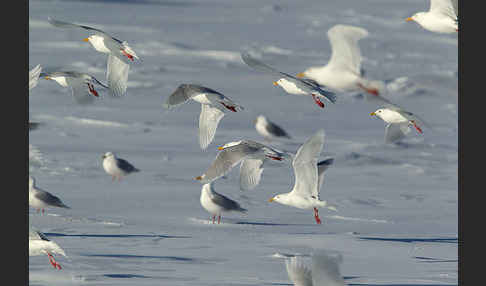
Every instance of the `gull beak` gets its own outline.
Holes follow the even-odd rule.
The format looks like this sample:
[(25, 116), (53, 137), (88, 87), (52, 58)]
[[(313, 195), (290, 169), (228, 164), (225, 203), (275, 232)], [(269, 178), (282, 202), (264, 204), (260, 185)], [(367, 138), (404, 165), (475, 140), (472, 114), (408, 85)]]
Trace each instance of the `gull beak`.
[(196, 180), (202, 180), (202, 176), (198, 176), (198, 177), (193, 178)]
[(299, 78), (301, 78), (305, 77), (304, 73), (302, 72), (300, 74), (299, 72), (296, 76)]
[(89, 42), (89, 38), (84, 38), (83, 41), (88, 42)]
[(46, 81), (47, 80), (48, 80), (52, 79), (48, 76), (45, 76)]
[(219, 150), (224, 150), (224, 148), (220, 146), (221, 147), (216, 148)]
[(273, 196), (272, 198), (269, 199), (268, 202), (273, 202), (274, 200)]
[(274, 83), (273, 81), (273, 85), (278, 86), (278, 83), (275, 81)]
[(409, 17), (405, 19), (407, 22), (411, 21), (415, 21), (410, 17)]
[(370, 115), (371, 116), (375, 116), (377, 114), (375, 112), (371, 112)]

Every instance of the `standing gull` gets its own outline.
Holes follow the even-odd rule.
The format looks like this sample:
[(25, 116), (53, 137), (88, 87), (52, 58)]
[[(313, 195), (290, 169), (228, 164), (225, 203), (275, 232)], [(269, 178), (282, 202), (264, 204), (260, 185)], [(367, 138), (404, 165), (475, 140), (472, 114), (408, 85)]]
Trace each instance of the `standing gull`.
[(241, 163), (240, 168), (240, 188), (243, 190), (249, 190), (253, 189), (259, 184), (263, 170), (263, 165), (266, 160), (285, 161), (291, 156), (286, 153), (252, 140), (242, 140), (240, 141), (228, 143), (218, 148), (220, 151), (210, 166), (204, 174), (195, 178), (203, 183), (209, 183), (223, 176), (239, 163)]
[(285, 260), (286, 268), (289, 278), (294, 284), (296, 286), (344, 286), (346, 285), (339, 269), (339, 264), (342, 263), (342, 256), (332, 256), (325, 251), (320, 251), (312, 254), (312, 266), (310, 268), (304, 264), (301, 257), (295, 256)]
[(122, 177), (135, 172), (139, 172), (140, 170), (136, 168), (131, 164), (127, 161), (121, 158), (117, 158), (113, 152), (107, 152), (102, 156), (103, 160), (103, 167), (106, 172), (107, 173), (112, 176), (112, 181), (114, 181), (116, 177), (120, 181)]
[(119, 40), (113, 37), (101, 30), (83, 25), (79, 25), (71, 23), (59, 21), (49, 17), (48, 18), (49, 23), (56, 27), (65, 28), (81, 28), (92, 33), (89, 37), (84, 39), (84, 41), (89, 42), (97, 52), (108, 54), (106, 77), (110, 91), (113, 96), (123, 96), (126, 92), (128, 75), (130, 64), (135, 59), (140, 60), (131, 47), (129, 47), (127, 42)]
[[(317, 159), (323, 147), (324, 139), (324, 130), (321, 129), (313, 136), (306, 141), (298, 150), (292, 162), (295, 178), (295, 183), (291, 192), (287, 193), (279, 194), (270, 199), (269, 202), (278, 202), (278, 203), (303, 209), (314, 209), (314, 216), (317, 224), (322, 224), (318, 214), (318, 207), (325, 207), (332, 210), (336, 210), (333, 206), (329, 206), (326, 201), (321, 201), (319, 195), (319, 189), (323, 179), (319, 182), (320, 178), (318, 170)], [(328, 165), (333, 161), (323, 164), (322, 173)]]
[(214, 191), (213, 186), (213, 182), (202, 185), (201, 191), (200, 202), (204, 209), (210, 213), (212, 216), (213, 225), (215, 222), (215, 217), (218, 216), (218, 224), (220, 224), (222, 212), (226, 212), (236, 211), (244, 213), (248, 211), (245, 209), (240, 207), (238, 203)]
[(199, 119), (199, 143), (202, 150), (206, 149), (213, 139), (215, 135), (219, 122), (223, 117), (227, 111), (235, 112), (243, 110), (243, 107), (237, 104), (224, 95), (212, 89), (202, 86), (194, 84), (181, 84), (167, 99), (164, 105), (165, 108), (171, 108), (185, 103), (191, 99), (201, 104), (201, 111)]
[(63, 249), (59, 245), (52, 241), (47, 238), (42, 232), (29, 228), (29, 256), (37, 256), (47, 254), (49, 258), (49, 261), (54, 268), (61, 270), (62, 268), (60, 264), (56, 262), (52, 254), (59, 254), (67, 257)]
[(372, 116), (376, 116), (380, 118), (387, 123), (385, 129), (385, 133), (384, 137), (385, 143), (392, 143), (402, 139), (410, 132), (410, 127), (414, 127), (421, 135), (423, 131), (420, 125), (429, 126), (426, 122), (416, 115), (404, 109), (380, 96), (376, 98), (380, 101), (383, 107), (378, 109), (370, 114)]
[(286, 73), (280, 72), (258, 60), (252, 57), (247, 53), (242, 53), (241, 55), (242, 59), (247, 65), (260, 71), (269, 73), (280, 78), (272, 84), (282, 87), (287, 93), (299, 95), (311, 95), (317, 105), (324, 109), (325, 105), (320, 99), (324, 98), (333, 103), (337, 102), (335, 94), (327, 89), (327, 87), (320, 85), (314, 80), (310, 79), (300, 79)]
[(29, 175), (29, 206), (36, 208), (38, 213), (42, 208), (42, 213), (44, 213), (44, 209), (50, 207), (71, 208), (66, 205), (56, 196), (35, 186), (35, 179)]
[(309, 78), (316, 81), (318, 84), (326, 86), (336, 90), (347, 92), (351, 91), (364, 90), (369, 93), (375, 95), (379, 95), (379, 88), (383, 86), (382, 82), (369, 80), (363, 77), (361, 66), (362, 60), (360, 50), (358, 45), (358, 41), (368, 36), (368, 32), (363, 28), (352, 26), (339, 24), (334, 26), (328, 30), (327, 34), (331, 44), (332, 52), (331, 57), (327, 65), (311, 67), (296, 76), (300, 78)]
[(412, 16), (406, 19), (406, 21), (414, 21), (420, 25), (423, 28), (430, 31), (438, 33), (455, 33), (459, 31), (458, 26), (458, 0), (430, 0), (430, 6), (429, 11), (425, 12), (420, 12), (416, 13)]
[(70, 87), (71, 89), (73, 98), (79, 103), (82, 104), (92, 103), (95, 97), (99, 97), (98, 92), (94, 89), (94, 84), (97, 84), (105, 88), (109, 88), (94, 77), (88, 74), (74, 71), (59, 71), (57, 72), (43, 73), (42, 72), (40, 76), (47, 80), (54, 80), (60, 85), (64, 87)]
[(291, 139), (290, 135), (283, 129), (279, 126), (269, 120), (264, 116), (263, 115), (259, 115), (254, 122), (257, 132), (265, 138), (265, 140), (270, 141), (273, 139), (278, 138), (284, 138)]

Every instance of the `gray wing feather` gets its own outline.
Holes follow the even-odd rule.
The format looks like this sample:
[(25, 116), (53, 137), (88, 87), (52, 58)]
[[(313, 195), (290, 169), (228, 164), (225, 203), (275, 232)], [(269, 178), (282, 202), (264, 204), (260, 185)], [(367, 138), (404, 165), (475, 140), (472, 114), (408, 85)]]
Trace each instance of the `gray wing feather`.
[(35, 192), (35, 197), (47, 204), (51, 206), (54, 206), (64, 208), (70, 208), (64, 204), (58, 197), (48, 192), (40, 190), (37, 190), (36, 194)]
[(83, 25), (80, 25), (57, 20), (49, 16), (48, 18), (48, 22), (52, 25), (56, 27), (63, 28), (81, 28), (95, 33), (101, 36), (106, 37), (112, 38), (112, 39), (121, 44), (123, 42), (109, 35), (105, 32), (99, 29)]
[(236, 202), (223, 195), (218, 193), (213, 190), (211, 200), (216, 204), (223, 208), (227, 211), (237, 211), (246, 212), (247, 210), (240, 207), (239, 203)]
[(261, 150), (250, 146), (246, 144), (240, 144), (233, 146), (229, 147), (219, 152), (215, 159), (207, 170), (204, 175), (203, 182), (212, 181), (224, 175), (229, 172), (232, 168), (238, 164), (246, 157)]
[(37, 87), (39, 77), (41, 73), (42, 69), (39, 63), (38, 65), (31, 70), (29, 72), (29, 90), (33, 89), (36, 85)]
[[(312, 279), (312, 272), (303, 262), (299, 257), (294, 256), (289, 259), (285, 260), (287, 273), (289, 278), (294, 284), (294, 286), (313, 286)], [(318, 286), (317, 284), (314, 285)]]
[(205, 104), (201, 104), (201, 111), (199, 121), (199, 142), (201, 149), (205, 150), (212, 141), (215, 135), (218, 125), (220, 121), (224, 116), (224, 112), (215, 107)]
[(119, 168), (125, 172), (130, 173), (135, 172), (139, 172), (140, 170), (136, 168), (131, 164), (127, 161), (123, 159), (119, 158), (116, 158), (116, 163)]
[(250, 190), (255, 188), (260, 182), (263, 170), (262, 166), (264, 161), (260, 159), (253, 159), (247, 158), (242, 161), (240, 167), (240, 188), (243, 190)]
[(385, 128), (385, 133), (384, 137), (386, 143), (392, 143), (402, 139), (406, 137), (406, 135), (410, 130), (407, 122), (404, 123), (389, 123)]
[(289, 134), (279, 126), (271, 122), (267, 122), (269, 123), (266, 126), (266, 130), (271, 134), (278, 137), (285, 137), (290, 139), (291, 138)]
[(108, 55), (106, 76), (108, 85), (112, 95), (116, 97), (122, 96), (126, 93), (128, 76), (130, 65), (126, 63), (118, 57), (114, 55), (110, 54)]
[(333, 164), (334, 160), (333, 158), (331, 158), (321, 161), (317, 164), (318, 170), (318, 199), (320, 199), (319, 196), (320, 192), (319, 192), (321, 188), (324, 181), (324, 173), (329, 167), (329, 166)]
[(68, 77), (67, 81), (71, 88), (73, 98), (74, 98), (76, 102), (83, 105), (86, 104), (90, 104), (94, 102), (95, 98), (89, 92), (89, 90), (86, 84), (79, 82), (79, 80), (70, 80)]
[(341, 286), (345, 286), (346, 284), (340, 272), (339, 265), (342, 259), (341, 257), (334, 257), (324, 251), (320, 251), (312, 254), (312, 279), (313, 285)]

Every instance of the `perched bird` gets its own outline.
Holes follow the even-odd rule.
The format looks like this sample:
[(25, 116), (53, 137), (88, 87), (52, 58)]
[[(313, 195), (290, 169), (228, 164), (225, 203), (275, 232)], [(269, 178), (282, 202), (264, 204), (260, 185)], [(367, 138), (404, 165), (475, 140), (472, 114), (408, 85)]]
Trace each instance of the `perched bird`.
[(410, 17), (406, 18), (406, 21), (414, 21), (427, 30), (438, 33), (455, 33), (459, 31), (458, 26), (458, 0), (430, 0), (430, 6), (429, 11), (425, 12), (419, 12)]
[(258, 133), (264, 137), (267, 141), (271, 141), (272, 139), (279, 138), (284, 138), (291, 139), (291, 136), (283, 129), (279, 126), (269, 120), (264, 116), (263, 115), (259, 115), (254, 122), (255, 123), (255, 127)]
[(339, 269), (339, 264), (342, 263), (342, 256), (331, 256), (327, 251), (320, 251), (312, 254), (312, 264), (311, 268), (305, 265), (301, 257), (295, 256), (285, 260), (286, 268), (289, 278), (293, 282), (295, 286), (344, 286), (346, 285)]
[(99, 97), (98, 92), (94, 89), (94, 84), (97, 84), (105, 88), (109, 88), (94, 77), (88, 74), (74, 71), (58, 71), (60, 72), (41, 73), (41, 77), (47, 80), (54, 80), (60, 85), (64, 87), (71, 87), (72, 95), (76, 102), (81, 104), (85, 104), (92, 103), (95, 97)]
[(131, 164), (127, 161), (121, 158), (117, 158), (113, 152), (107, 152), (102, 156), (103, 160), (103, 167), (106, 172), (107, 173), (112, 176), (112, 182), (117, 178), (119, 182), (122, 177), (135, 172), (139, 172), (140, 170), (136, 168)]
[(206, 149), (213, 139), (215, 135), (219, 122), (224, 116), (227, 111), (235, 112), (242, 111), (244, 108), (226, 96), (212, 89), (202, 86), (194, 84), (182, 84), (165, 100), (164, 107), (169, 109), (187, 102), (187, 101), (192, 100), (201, 104), (201, 111), (199, 119), (199, 143), (202, 150)]
[(56, 262), (52, 254), (59, 254), (67, 257), (63, 249), (57, 244), (46, 237), (45, 234), (30, 227), (29, 230), (29, 256), (37, 256), (47, 254), (49, 258), (49, 261), (54, 268), (61, 270), (62, 268), (60, 264)]
[(33, 68), (33, 69), (29, 71), (29, 91), (34, 88), (38, 84), (38, 80), (42, 70), (42, 68), (39, 63), (38, 65)]
[(29, 175), (29, 206), (36, 208), (38, 213), (42, 208), (42, 213), (44, 213), (44, 209), (50, 207), (71, 208), (66, 205), (56, 196), (35, 186), (35, 179)]
[(404, 109), (382, 97), (379, 97), (383, 107), (378, 109), (375, 111), (370, 113), (371, 116), (376, 116), (380, 118), (387, 123), (385, 129), (385, 133), (384, 137), (385, 143), (392, 143), (402, 139), (410, 132), (410, 127), (414, 127), (421, 135), (423, 131), (420, 125), (429, 126), (425, 121), (416, 115)]
[(273, 82), (274, 85), (282, 87), (288, 94), (305, 95), (311, 95), (317, 105), (324, 109), (325, 105), (320, 99), (324, 98), (332, 103), (336, 103), (336, 97), (333, 91), (327, 90), (327, 87), (320, 85), (315, 81), (310, 79), (300, 79), (286, 73), (280, 72), (258, 60), (252, 57), (247, 53), (242, 53), (241, 55), (242, 59), (247, 65), (260, 71), (269, 73), (279, 78), (278, 80)]
[(327, 33), (331, 45), (332, 51), (331, 57), (327, 65), (311, 67), (296, 76), (300, 78), (308, 78), (314, 80), (320, 85), (326, 86), (338, 91), (347, 92), (351, 92), (363, 90), (374, 95), (378, 95), (380, 90), (385, 85), (380, 81), (374, 81), (364, 78), (361, 66), (362, 60), (360, 50), (358, 45), (358, 41), (368, 36), (368, 32), (364, 29), (359, 27), (338, 24), (329, 29)]
[(212, 216), (213, 225), (215, 222), (215, 217), (218, 216), (218, 224), (220, 224), (221, 218), (222, 213), (227, 212), (235, 211), (245, 213), (248, 211), (241, 207), (237, 202), (230, 199), (225, 196), (218, 193), (214, 191), (213, 186), (213, 182), (202, 185), (201, 191), (200, 202), (204, 209), (210, 213)]
[(109, 88), (113, 96), (122, 96), (126, 94), (128, 75), (130, 64), (135, 59), (140, 60), (132, 48), (128, 44), (126, 41), (119, 40), (113, 37), (101, 30), (83, 25), (79, 25), (61, 21), (48, 17), (48, 22), (54, 26), (62, 28), (81, 28), (93, 34), (83, 40), (89, 42), (97, 52), (108, 54), (106, 77)]
[(243, 140), (229, 143), (217, 148), (222, 151), (220, 151), (210, 166), (204, 174), (195, 178), (203, 183), (209, 183), (225, 175), (234, 167), (240, 163), (240, 188), (243, 190), (250, 190), (255, 188), (260, 182), (264, 163), (267, 160), (284, 161), (289, 159), (290, 155), (286, 153), (252, 140)]
[[(298, 150), (292, 162), (295, 178), (295, 183), (292, 191), (288, 193), (278, 194), (269, 200), (269, 202), (278, 202), (278, 203), (303, 209), (314, 209), (314, 216), (317, 224), (322, 224), (318, 214), (318, 207), (325, 207), (332, 210), (336, 210), (334, 206), (329, 206), (326, 201), (320, 201), (319, 190), (322, 180), (319, 182), (320, 177), (318, 171), (318, 166), (317, 159), (323, 147), (324, 139), (324, 130), (321, 129), (313, 136), (306, 141)], [(322, 173), (332, 161), (328, 161), (327, 163), (322, 163)]]

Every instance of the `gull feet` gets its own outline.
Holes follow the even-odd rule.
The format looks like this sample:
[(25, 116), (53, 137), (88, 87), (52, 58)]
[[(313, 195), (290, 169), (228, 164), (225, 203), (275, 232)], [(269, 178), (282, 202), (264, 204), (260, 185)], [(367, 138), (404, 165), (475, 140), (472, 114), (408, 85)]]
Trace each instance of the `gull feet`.
[(416, 130), (421, 134), (423, 134), (423, 132), (421, 128), (417, 125), (415, 121), (412, 120), (411, 122)]
[(314, 208), (314, 216), (317, 224), (321, 224), (322, 223), (319, 217), (318, 213), (318, 209), (316, 208)]
[(379, 94), (379, 90), (375, 88), (368, 88), (363, 85), (360, 83), (357, 84), (357, 85), (364, 90), (369, 93), (373, 95), (378, 96)]
[(91, 94), (97, 97), (99, 97), (99, 95), (96, 90), (95, 90), (93, 85), (89, 83), (87, 83), (89, 91)]
[(220, 102), (223, 106), (230, 110), (234, 112), (237, 112), (237, 109), (236, 111), (235, 106), (231, 106), (224, 103), (225, 102)]
[(273, 160), (282, 161), (282, 159), (283, 158), (274, 156), (268, 155), (266, 155), (267, 157)]
[(322, 108), (326, 107), (325, 106), (325, 105), (318, 97), (313, 94), (312, 96), (316, 104)]
[(56, 262), (53, 256), (49, 253), (47, 253), (49, 258), (49, 261), (53, 267), (59, 269), (57, 270), (61, 270), (62, 268), (60, 264)]
[(124, 55), (133, 62), (134, 60), (132, 55), (128, 54), (125, 50), (121, 49), (122, 54)]

